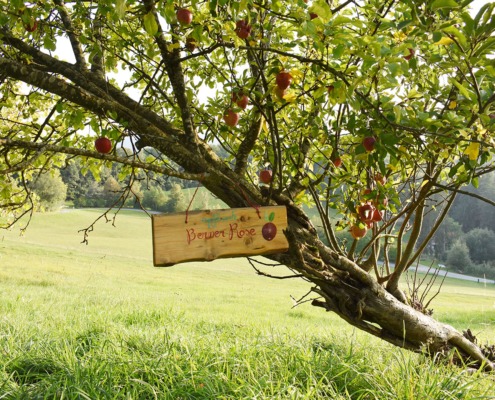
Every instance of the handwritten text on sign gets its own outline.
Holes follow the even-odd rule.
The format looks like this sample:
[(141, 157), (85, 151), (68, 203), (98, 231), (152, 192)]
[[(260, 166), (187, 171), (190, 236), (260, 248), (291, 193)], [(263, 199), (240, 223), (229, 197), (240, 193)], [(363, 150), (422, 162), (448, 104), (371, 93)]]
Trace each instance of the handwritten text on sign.
[(153, 216), (153, 253), (155, 266), (164, 266), (187, 261), (212, 260), (219, 258), (266, 254), (286, 251), (289, 246), (283, 231), (287, 226), (286, 208), (282, 205), (273, 207), (242, 208), (219, 210), (206, 210), (189, 212), (186, 219), (186, 213), (182, 213)]

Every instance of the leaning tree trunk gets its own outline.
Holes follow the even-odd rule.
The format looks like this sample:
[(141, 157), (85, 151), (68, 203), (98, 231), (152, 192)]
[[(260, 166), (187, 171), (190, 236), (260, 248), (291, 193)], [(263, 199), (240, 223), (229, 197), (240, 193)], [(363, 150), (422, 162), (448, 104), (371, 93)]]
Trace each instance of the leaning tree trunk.
[(321, 300), (314, 300), (312, 304), (333, 312), (352, 325), (392, 344), (416, 352), (435, 357), (439, 355), (447, 356), (453, 352), (452, 357), (453, 361), (490, 371), (495, 371), (495, 357), (491, 348), (483, 349), (478, 346), (469, 330), (463, 334), (451, 326), (440, 322), (396, 298), (391, 294), (370, 275), (349, 259), (339, 256), (329, 249), (311, 232), (299, 226), (294, 220), (290, 220), (289, 228), (286, 232), (290, 245), (289, 253), (272, 257), (301, 273), (315, 284), (313, 291), (321, 296)]

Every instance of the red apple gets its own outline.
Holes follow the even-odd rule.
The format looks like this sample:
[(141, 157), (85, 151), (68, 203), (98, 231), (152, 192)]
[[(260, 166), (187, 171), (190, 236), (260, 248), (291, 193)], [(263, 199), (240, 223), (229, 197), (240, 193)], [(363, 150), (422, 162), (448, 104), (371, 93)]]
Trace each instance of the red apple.
[(196, 40), (192, 37), (187, 37), (185, 47), (191, 52), (192, 52), (196, 49), (197, 45), (197, 44)]
[(405, 56), (403, 56), (404, 59), (409, 61), (414, 55), (415, 54), (415, 50), (413, 48), (409, 48), (409, 50), (408, 48), (409, 54)]
[(265, 184), (270, 184), (270, 183), (272, 180), (272, 170), (268, 169), (264, 169), (260, 171), (259, 176), (260, 182), (264, 183)]
[(224, 114), (223, 118), (225, 122), (228, 126), (232, 127), (236, 126), (239, 120), (239, 114), (235, 112), (231, 109), (228, 109)]
[(372, 190), (369, 188), (367, 188), (363, 190), (362, 193), (363, 196), (366, 196), (372, 193)]
[(270, 241), (274, 239), (277, 233), (277, 229), (275, 224), (271, 222), (267, 222), (262, 228), (262, 235), (265, 240)]
[(292, 75), (288, 72), (284, 71), (280, 71), (276, 76), (276, 83), (279, 89), (283, 90), (287, 89), (290, 85), (292, 80)]
[(351, 236), (355, 239), (359, 239), (365, 236), (367, 232), (367, 228), (365, 227), (361, 228), (361, 227), (357, 225), (353, 225), (350, 229)]
[(369, 152), (373, 151), (375, 146), (376, 140), (374, 137), (370, 136), (364, 138), (362, 143), (365, 149)]
[(366, 203), (366, 204), (359, 206), (357, 209), (360, 219), (364, 222), (369, 222), (373, 220), (373, 213), (375, 209), (375, 207), (369, 203)]
[(373, 212), (372, 219), (373, 222), (378, 222), (382, 220), (383, 218), (383, 211), (381, 211), (375, 208)]
[(178, 21), (181, 25), (189, 25), (192, 21), (193, 17), (192, 13), (188, 9), (182, 8), (180, 8), (176, 13), (176, 17)]
[(25, 30), (29, 32), (33, 32), (36, 31), (37, 27), (37, 21), (33, 19), (32, 19), (28, 22), (30, 23), (25, 23), (24, 26)]
[(95, 140), (95, 146), (96, 150), (100, 153), (105, 154), (109, 153), (112, 149), (112, 144), (110, 140), (105, 137), (101, 137)]
[(330, 93), (334, 90), (334, 85), (331, 85), (327, 86), (327, 92)]
[(310, 19), (312, 20), (318, 17), (319, 16), (315, 13), (310, 13)]
[(376, 183), (383, 185), (385, 185), (385, 184), (387, 180), (385, 176), (384, 177), (381, 173), (377, 173), (374, 175), (374, 179)]
[(234, 92), (232, 95), (232, 101), (234, 101), (237, 105), (239, 107), (243, 109), (247, 109), (246, 108), (249, 103), (249, 99), (248, 96), (242, 93), (243, 92), (238, 93)]
[(240, 20), (236, 22), (236, 27), (235, 31), (238, 37), (242, 39), (245, 39), (250, 36), (252, 28), (245, 20)]
[(277, 85), (275, 88), (275, 93), (278, 99), (279, 98), (280, 100), (284, 100), (284, 97), (286, 93), (286, 90), (280, 89)]
[(335, 167), (339, 168), (342, 164), (342, 160), (341, 158), (337, 156), (332, 159), (332, 161)]

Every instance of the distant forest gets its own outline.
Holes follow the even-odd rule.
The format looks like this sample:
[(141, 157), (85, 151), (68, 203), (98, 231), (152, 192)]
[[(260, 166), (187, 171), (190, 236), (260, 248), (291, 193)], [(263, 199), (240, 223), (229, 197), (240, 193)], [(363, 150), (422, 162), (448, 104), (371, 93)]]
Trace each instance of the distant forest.
[[(182, 189), (197, 187), (197, 183), (159, 175), (134, 171), (114, 163), (102, 168), (87, 164), (82, 165), (78, 159), (71, 159), (54, 174), (40, 174), (32, 184), (33, 192), (38, 196), (38, 211), (54, 211), (65, 205), (77, 208), (90, 207), (94, 208), (111, 207), (142, 208), (149, 210), (164, 212), (177, 212), (186, 210), (187, 202)], [(423, 254), (446, 265), (450, 270), (495, 279), (495, 214), (493, 205), (466, 194), (459, 193), (446, 218)], [(464, 191), (495, 202), (495, 172), (480, 178), (479, 189), (472, 186), (463, 188)], [(440, 193), (428, 206), (422, 229), (422, 235), (427, 235), (439, 214), (435, 206), (442, 198)], [(344, 231), (338, 234), (344, 245), (352, 240), (348, 232)], [(230, 155), (219, 145), (216, 150), (219, 155), (226, 158)], [(143, 156), (159, 157), (153, 150), (147, 148)], [(122, 156), (126, 150), (117, 149)]]

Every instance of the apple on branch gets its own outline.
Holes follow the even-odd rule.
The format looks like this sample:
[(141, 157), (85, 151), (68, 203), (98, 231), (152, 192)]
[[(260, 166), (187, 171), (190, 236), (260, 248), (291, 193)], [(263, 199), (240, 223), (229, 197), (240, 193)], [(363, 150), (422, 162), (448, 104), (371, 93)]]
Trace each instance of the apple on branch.
[(37, 25), (37, 20), (31, 18), (29, 22), (24, 24), (25, 31), (32, 32), (36, 31), (38, 24)]
[(375, 146), (376, 140), (374, 137), (370, 136), (369, 137), (365, 137), (362, 142), (363, 145), (366, 151), (370, 152), (374, 150)]
[(342, 161), (341, 157), (337, 156), (336, 156), (331, 159), (331, 160), (335, 167), (338, 168), (342, 165)]
[(365, 225), (365, 227), (361, 227), (358, 225), (352, 225), (350, 229), (351, 236), (355, 239), (359, 240), (360, 239), (366, 235), (368, 229)]
[(249, 103), (249, 97), (240, 91), (236, 92), (235, 91), (232, 95), (232, 100), (238, 107), (242, 109), (246, 109), (246, 108)]
[(365, 203), (365, 204), (358, 207), (357, 209), (359, 216), (359, 217), (363, 222), (367, 223), (372, 221), (373, 219), (373, 213), (375, 209), (375, 207), (369, 203)]
[(264, 184), (268, 185), (271, 183), (272, 179), (272, 170), (270, 169), (264, 169), (260, 171), (259, 176), (260, 182)]
[(403, 56), (404, 59), (408, 61), (412, 58), (413, 58), (415, 54), (415, 50), (413, 48), (409, 48), (407, 49), (408, 53), (407, 55)]
[(112, 144), (110, 140), (106, 137), (99, 137), (94, 141), (96, 151), (102, 154), (109, 154), (112, 149)]
[(229, 110), (226, 110), (223, 116), (223, 118), (226, 124), (227, 125), (231, 127), (235, 127), (237, 124), (239, 120), (239, 114), (231, 109), (227, 109)]
[(244, 39), (248, 38), (251, 34), (252, 27), (244, 20), (240, 20), (236, 22), (236, 27), (235, 31), (238, 37), (242, 39)]
[(382, 186), (386, 184), (387, 180), (385, 176), (384, 177), (381, 173), (377, 173), (374, 175), (374, 179), (376, 183), (382, 185)]
[(193, 52), (196, 48), (197, 47), (197, 43), (195, 39), (193, 37), (189, 36), (188, 38), (187, 36), (185, 47), (191, 52)]
[(285, 71), (280, 71), (276, 76), (276, 83), (278, 88), (283, 91), (287, 89), (290, 85), (292, 81), (292, 76), (289, 72)]
[(193, 16), (191, 11), (187, 9), (183, 8), (181, 8), (177, 10), (176, 15), (177, 21), (182, 25), (188, 25), (192, 22)]

